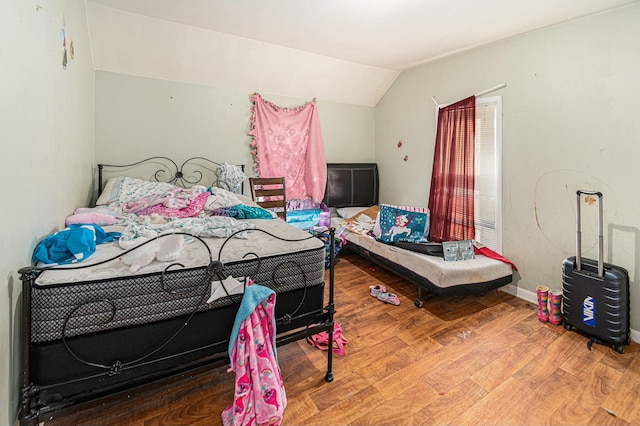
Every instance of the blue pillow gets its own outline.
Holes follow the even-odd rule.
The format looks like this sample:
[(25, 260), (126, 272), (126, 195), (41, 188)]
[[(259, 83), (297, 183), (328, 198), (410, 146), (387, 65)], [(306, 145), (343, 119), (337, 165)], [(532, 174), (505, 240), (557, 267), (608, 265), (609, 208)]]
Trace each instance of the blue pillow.
[(429, 212), (428, 208), (396, 206), (382, 204), (380, 207), (379, 220), (380, 232), (377, 236), (380, 241), (387, 242), (401, 242), (399, 241), (419, 243), (428, 241), (429, 225)]

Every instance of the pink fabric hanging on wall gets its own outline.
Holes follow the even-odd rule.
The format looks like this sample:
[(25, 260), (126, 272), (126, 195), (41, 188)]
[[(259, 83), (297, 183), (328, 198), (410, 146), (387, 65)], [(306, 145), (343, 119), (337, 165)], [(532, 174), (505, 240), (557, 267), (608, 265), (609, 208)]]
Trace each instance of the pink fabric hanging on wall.
[(287, 199), (303, 199), (309, 197), (315, 202), (320, 202), (323, 198), (327, 179), (326, 162), (320, 125), (315, 100), (302, 106), (293, 108), (281, 108), (274, 104), (263, 99), (256, 93), (251, 98), (253, 110), (249, 135), (253, 137), (251, 145), (254, 158), (256, 174), (260, 177), (276, 177), (285, 176)]

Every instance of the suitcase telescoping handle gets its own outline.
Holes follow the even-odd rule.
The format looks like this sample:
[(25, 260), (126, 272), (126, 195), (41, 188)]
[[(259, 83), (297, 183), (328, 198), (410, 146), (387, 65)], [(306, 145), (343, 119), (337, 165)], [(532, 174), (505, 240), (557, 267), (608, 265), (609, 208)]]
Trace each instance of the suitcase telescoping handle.
[(597, 197), (599, 209), (598, 212), (599, 232), (598, 241), (598, 276), (602, 278), (604, 275), (603, 250), (603, 211), (602, 198), (603, 194), (601, 192), (591, 191), (587, 191), (577, 190), (577, 228), (576, 265), (577, 271), (582, 271), (581, 258), (581, 195), (592, 195)]

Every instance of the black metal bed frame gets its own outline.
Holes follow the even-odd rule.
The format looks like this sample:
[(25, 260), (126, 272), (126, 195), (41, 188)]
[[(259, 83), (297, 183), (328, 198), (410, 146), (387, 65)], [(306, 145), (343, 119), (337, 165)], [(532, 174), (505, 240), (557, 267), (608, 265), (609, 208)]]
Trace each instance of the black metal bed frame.
[[(134, 168), (143, 164), (156, 164), (160, 167), (149, 178), (159, 182), (163, 182), (172, 184), (183, 187), (190, 185), (200, 184), (205, 176), (204, 170), (208, 170), (214, 173), (222, 164), (203, 157), (196, 156), (183, 161), (180, 165), (171, 158), (163, 156), (154, 156), (149, 158), (125, 165), (97, 164), (98, 176), (98, 184), (97, 188), (101, 191), (104, 183), (103, 173), (105, 168), (120, 170)], [(230, 190), (229, 184), (224, 181), (213, 180), (210, 186), (218, 186), (224, 189)], [(245, 169), (244, 164), (237, 165), (244, 173)], [(244, 193), (244, 183), (243, 181), (241, 193)], [(169, 176), (162, 179), (165, 173)]]
[[(156, 372), (77, 394), (69, 398), (60, 400), (47, 394), (47, 387), (32, 382), (31, 373), (32, 319), (31, 314), (32, 288), (38, 275), (44, 270), (53, 268), (38, 268), (33, 265), (18, 270), (22, 284), (22, 376), (20, 392), (20, 407), (19, 420), (21, 425), (36, 425), (43, 421), (66, 416), (82, 410), (116, 401), (124, 396), (130, 397), (144, 392), (160, 384), (170, 384), (228, 363), (227, 351), (211, 353), (198, 359), (174, 365)], [(330, 238), (329, 255), (329, 288), (328, 302), (322, 309), (293, 316), (288, 314), (276, 319), (277, 327), (304, 319), (308, 325), (291, 329), (276, 336), (276, 343), (280, 345), (296, 341), (321, 332), (327, 332), (329, 340), (333, 342), (335, 305), (334, 294), (335, 228), (330, 228), (329, 233)], [(164, 342), (159, 342), (157, 348), (150, 353), (133, 361), (113, 360), (111, 365), (103, 365), (83, 359), (76, 355), (66, 343), (65, 336), (67, 323), (80, 306), (76, 306), (65, 320), (62, 331), (64, 347), (78, 362), (95, 367), (101, 372), (93, 375), (111, 376), (120, 374), (127, 369), (143, 363), (157, 362), (147, 358), (170, 342), (184, 327), (180, 328)], [(185, 176), (184, 167), (195, 160), (203, 161), (216, 165), (213, 161), (200, 157), (193, 157), (178, 166), (174, 161), (166, 157), (151, 157), (149, 159), (123, 166), (98, 165), (98, 188), (102, 189), (103, 179), (102, 171), (104, 167), (116, 167), (123, 168), (132, 167), (153, 160), (167, 160), (176, 167), (172, 172), (172, 178), (163, 182), (187, 184), (191, 185), (199, 183), (204, 175), (200, 172), (192, 172), (190, 176)], [(220, 262), (220, 254), (215, 261), (209, 248), (199, 237), (193, 236), (205, 246), (209, 254), (209, 263), (203, 270), (209, 284), (212, 280), (222, 280), (221, 272), (225, 265)], [(334, 378), (332, 367), (333, 354), (330, 348), (327, 352), (327, 370), (324, 377), (325, 381), (332, 382)], [(192, 319), (205, 299), (204, 296), (193, 309), (184, 326)], [(182, 264), (172, 264), (161, 274), (161, 281), (165, 273), (176, 272), (175, 267)], [(210, 345), (216, 348), (229, 343), (227, 339)], [(244, 231), (240, 231), (227, 238), (221, 247), (220, 251), (231, 238)], [(227, 297), (232, 298), (235, 309), (240, 305), (227, 291)], [(155, 180), (162, 181), (157, 178), (167, 169), (153, 174)], [(248, 253), (257, 259), (259, 269), (260, 257), (253, 253)], [(112, 310), (111, 320), (115, 312), (115, 305), (111, 304)], [(177, 232), (172, 234), (164, 234), (158, 237), (179, 234), (186, 234)], [(128, 251), (136, 250), (147, 243), (143, 244)], [(109, 258), (99, 264), (114, 260)], [(88, 380), (84, 377), (76, 380)], [(271, 234), (275, 238), (284, 239)]]

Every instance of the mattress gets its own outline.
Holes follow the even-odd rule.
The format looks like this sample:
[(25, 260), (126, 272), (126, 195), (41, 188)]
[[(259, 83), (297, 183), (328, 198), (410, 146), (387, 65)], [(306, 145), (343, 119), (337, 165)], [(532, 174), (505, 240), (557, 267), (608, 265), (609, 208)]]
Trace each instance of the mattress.
[[(372, 237), (344, 230), (342, 234), (347, 239), (347, 248), (349, 243), (354, 244), (366, 251), (374, 254), (406, 268), (427, 279), (434, 285), (444, 289), (462, 285), (489, 282), (504, 277), (512, 275), (512, 268), (509, 264), (481, 255), (476, 255), (475, 259), (455, 261), (446, 261), (442, 258), (411, 251), (379, 242)], [(332, 225), (339, 230), (340, 224), (344, 219), (337, 217), (332, 217)]]
[[(218, 268), (210, 268), (210, 255), (201, 240), (195, 240), (185, 246), (179, 259), (169, 262), (153, 262), (133, 274), (117, 255), (125, 252), (114, 243), (99, 245), (95, 254), (81, 264), (80, 270), (68, 266), (40, 273), (31, 289), (31, 342), (42, 342), (118, 328), (154, 322), (239, 303), (244, 287), (244, 277), (251, 277), (259, 284), (267, 286), (280, 293), (324, 284), (324, 268), (325, 248), (323, 242), (309, 234), (279, 220), (251, 220), (256, 226), (255, 230), (246, 231), (241, 239), (203, 238)], [(86, 267), (114, 257), (113, 261), (91, 267)], [(175, 264), (162, 273), (170, 264)], [(237, 280), (226, 280), (233, 276)]]
[[(209, 265), (209, 252), (199, 239), (188, 239), (189, 243), (185, 245), (178, 259), (168, 262), (155, 261), (133, 273), (128, 265), (122, 262), (123, 249), (115, 242), (98, 245), (95, 253), (81, 263), (57, 266), (54, 270), (43, 270), (36, 279), (35, 283), (38, 288), (53, 285), (92, 281), (159, 272), (174, 263), (179, 263), (186, 268)], [(244, 259), (251, 253), (255, 256), (267, 257), (321, 247), (322, 243), (308, 233), (279, 220), (250, 219), (244, 221), (255, 226), (254, 230), (248, 230), (228, 240), (224, 238), (203, 238), (213, 257), (223, 263), (235, 262)], [(106, 232), (122, 232), (124, 226), (104, 226)], [(116, 258), (113, 262), (101, 263), (112, 258)]]

